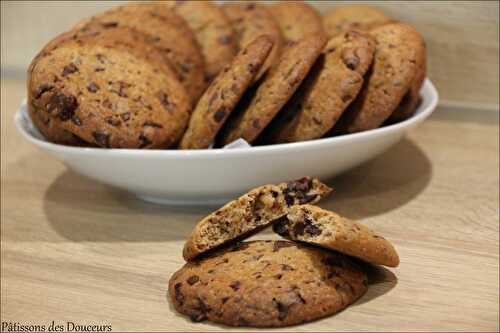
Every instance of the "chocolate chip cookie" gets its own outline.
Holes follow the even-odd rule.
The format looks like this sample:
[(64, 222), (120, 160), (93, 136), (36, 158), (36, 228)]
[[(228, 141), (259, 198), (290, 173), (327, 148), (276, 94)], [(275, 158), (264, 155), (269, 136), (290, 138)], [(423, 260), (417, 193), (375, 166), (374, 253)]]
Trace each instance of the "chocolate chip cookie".
[(174, 274), (169, 281), (169, 296), (175, 308), (196, 322), (206, 320), (232, 326), (269, 327), (280, 327), (307, 322), (339, 312), (354, 302), (364, 294), (367, 288), (367, 276), (357, 265), (341, 254), (287, 241), (256, 241), (240, 243), (234, 246), (220, 250), (215, 254), (187, 264)]
[(176, 73), (179, 80), (184, 86), (194, 104), (205, 88), (203, 55), (192, 31), (184, 20), (166, 7), (158, 3), (148, 3), (142, 4), (135, 3), (113, 8), (105, 12), (80, 22), (74, 29), (79, 30), (93, 28), (93, 26), (104, 27), (124, 26), (133, 28), (149, 36), (151, 41), (164, 55), (169, 61)]
[(224, 13), (223, 9), (210, 1), (199, 1), (190, 0), (186, 1), (167, 1), (163, 3), (170, 7), (173, 11), (184, 19), (193, 31), (200, 46), (205, 60), (205, 78), (208, 83), (217, 75), (224, 66), (231, 62), (232, 58), (236, 55), (238, 48), (237, 40), (232, 28), (230, 21)]
[(186, 260), (191, 260), (200, 254), (242, 236), (266, 226), (275, 220), (285, 215), (291, 206), (317, 202), (333, 190), (318, 180), (307, 177), (290, 182), (273, 185), (265, 185), (252, 190), (235, 200), (228, 203), (199, 222), (184, 245), (183, 255)]
[(372, 30), (371, 35), (376, 39), (376, 49), (372, 66), (364, 87), (356, 99), (344, 113), (333, 131), (340, 133), (352, 133), (376, 128), (383, 124), (398, 106), (418, 74), (418, 65), (422, 60), (418, 58), (425, 54), (423, 40), (419, 33), (411, 26), (401, 23), (395, 23), (381, 26)]
[(417, 57), (416, 64), (418, 73), (412, 83), (410, 88), (404, 96), (402, 100), (394, 112), (392, 113), (387, 121), (388, 124), (400, 122), (407, 119), (411, 117), (415, 112), (419, 104), (421, 99), (420, 94), (420, 90), (427, 74), (426, 65), (426, 56), (425, 43), (424, 46), (418, 50), (420, 53)]
[(397, 253), (391, 243), (362, 224), (340, 216), (334, 212), (328, 211), (312, 205), (304, 205), (291, 207), (288, 214), (273, 225), (273, 230), (280, 235), (292, 240), (301, 241), (327, 248), (352, 256), (359, 258), (370, 263), (395, 267), (399, 265), (399, 258)]
[(323, 17), (323, 23), (326, 32), (330, 37), (334, 37), (340, 34), (353, 29), (367, 31), (382, 25), (392, 22), (392, 19), (376, 8), (368, 5), (347, 5), (343, 6), (339, 6), (335, 7)]
[(310, 35), (321, 35), (325, 34), (320, 14), (311, 6), (302, 1), (280, 1), (279, 3), (271, 5), (269, 8), (273, 16), (278, 23), (285, 39), (289, 43), (293, 43)]
[(182, 139), (180, 146), (181, 149), (199, 149), (208, 148), (213, 141), (219, 130), (240, 99), (243, 94), (254, 79), (257, 73), (265, 61), (272, 47), (272, 40), (266, 36), (260, 36), (252, 42), (237, 55), (230, 65), (226, 66), (209, 86), (199, 101), (191, 117), (188, 128)]
[(279, 61), (262, 81), (248, 105), (244, 105), (228, 122), (221, 137), (221, 144), (227, 144), (239, 138), (243, 138), (250, 143), (254, 142), (258, 136), (271, 121), (295, 92), (321, 53), (326, 43), (326, 38), (322, 35), (310, 36), (299, 41), (286, 49)]
[(273, 48), (268, 58), (256, 76), (255, 81), (259, 80), (268, 70), (269, 68), (277, 62), (281, 53), (283, 38), (279, 26), (270, 13), (267, 6), (257, 4), (252, 2), (246, 3), (228, 3), (223, 6), (224, 11), (230, 20), (238, 40), (239, 48), (243, 48), (257, 37), (262, 35), (266, 35), (270, 37), (273, 43)]
[[(183, 87), (177, 80), (168, 66), (162, 61), (163, 57), (152, 47), (147, 56), (142, 50), (146, 50), (150, 46), (125, 28), (115, 28), (118, 30), (68, 38), (38, 58), (30, 67), (28, 86), (28, 96), (30, 112), (40, 112), (45, 117), (49, 117), (62, 129), (96, 146), (110, 148), (167, 148), (178, 142), (186, 126), (189, 116), (189, 99)], [(127, 42), (125, 36), (131, 37)]]
[(334, 38), (329, 41), (320, 59), (316, 64), (299, 91), (277, 116), (265, 131), (266, 141), (275, 143), (292, 142), (310, 140), (320, 138), (330, 130), (350, 103), (355, 99), (363, 85), (363, 77), (370, 67), (375, 49), (375, 44), (372, 37), (365, 33), (354, 31), (350, 31)]

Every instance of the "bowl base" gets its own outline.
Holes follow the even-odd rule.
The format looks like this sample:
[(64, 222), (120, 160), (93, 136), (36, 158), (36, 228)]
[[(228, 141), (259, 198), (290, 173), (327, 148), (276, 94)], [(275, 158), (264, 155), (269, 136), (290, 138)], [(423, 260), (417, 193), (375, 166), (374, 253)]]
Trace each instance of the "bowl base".
[(182, 206), (191, 206), (195, 205), (204, 206), (221, 206), (233, 199), (227, 198), (220, 198), (214, 199), (200, 198), (180, 199), (176, 199), (163, 197), (159, 197), (134, 193), (135, 196), (141, 200), (152, 203), (157, 204), (163, 205)]

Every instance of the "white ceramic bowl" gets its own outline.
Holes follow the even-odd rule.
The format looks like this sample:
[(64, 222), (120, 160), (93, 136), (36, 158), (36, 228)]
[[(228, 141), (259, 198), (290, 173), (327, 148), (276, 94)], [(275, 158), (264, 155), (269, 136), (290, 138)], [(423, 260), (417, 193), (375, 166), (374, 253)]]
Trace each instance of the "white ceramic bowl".
[(358, 165), (380, 154), (399, 141), (407, 131), (418, 125), (432, 113), (438, 103), (438, 94), (432, 83), (427, 78), (421, 91), (422, 101), (415, 115), (408, 120), (392, 125), (364, 132), (303, 142), (244, 148), (200, 150), (151, 150), (86, 148), (72, 147), (50, 143), (35, 129), (29, 117), (24, 103), (15, 116), (15, 122), (18, 129), (30, 142), (64, 163), (75, 172), (101, 182), (133, 193), (145, 200), (158, 203), (173, 204), (218, 204), (245, 192), (249, 189), (264, 184), (290, 180), (307, 175), (323, 179), (332, 177)]

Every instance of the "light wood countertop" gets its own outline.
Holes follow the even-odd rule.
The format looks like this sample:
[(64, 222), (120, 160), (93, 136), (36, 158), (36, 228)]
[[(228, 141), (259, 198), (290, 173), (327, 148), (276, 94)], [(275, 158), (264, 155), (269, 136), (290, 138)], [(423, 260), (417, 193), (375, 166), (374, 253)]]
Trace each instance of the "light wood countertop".
[[(415, 330), (420, 331), (499, 331), (499, 138), (498, 113), (477, 113), (460, 116), (459, 112), (437, 110), (435, 116), (390, 150), (369, 163), (328, 182), (337, 192), (320, 205), (359, 220), (378, 231), (394, 243), (401, 257), (401, 265), (395, 269), (378, 269), (370, 273), (371, 284), (366, 295), (350, 308), (332, 317), (291, 328), (297, 331)], [(93, 182), (67, 170), (63, 165), (37, 150), (16, 132), (12, 119), (24, 94), (24, 83), (4, 80), (2, 84), (1, 117), (1, 321), (25, 324), (63, 324), (67, 321), (82, 324), (112, 325), (114, 331), (214, 331), (228, 328), (207, 323), (194, 323), (176, 313), (168, 303), (166, 293), (168, 277), (183, 264), (181, 251), (184, 239), (198, 220), (213, 209), (209, 207), (167, 207), (140, 202), (130, 195)], [(268, 231), (258, 237), (273, 238), (272, 232)]]

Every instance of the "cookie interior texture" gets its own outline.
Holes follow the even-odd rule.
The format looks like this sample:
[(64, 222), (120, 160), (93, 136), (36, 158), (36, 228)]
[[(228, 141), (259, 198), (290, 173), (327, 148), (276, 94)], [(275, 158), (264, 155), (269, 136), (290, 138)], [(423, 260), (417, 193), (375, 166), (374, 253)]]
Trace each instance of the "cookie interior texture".
[(206, 217), (197, 224), (185, 244), (183, 254), (185, 260), (192, 260), (197, 256), (241, 236), (246, 235), (254, 230), (268, 225), (277, 219), (285, 215), (290, 207), (296, 204), (316, 203), (333, 190), (316, 179), (306, 177), (291, 182), (274, 185), (265, 185), (252, 190), (235, 200), (230, 202), (221, 208)]
[(169, 282), (169, 296), (175, 308), (195, 321), (209, 320), (214, 322), (232, 326), (267, 327), (279, 327), (308, 322), (340, 311), (363, 295), (367, 288), (367, 278), (363, 270), (349, 259), (341, 254), (287, 241), (256, 241), (241, 243), (222, 249), (203, 259), (188, 263), (178, 271), (174, 273)]
[(381, 236), (362, 224), (343, 217), (333, 212), (325, 210), (315, 206), (309, 205), (295, 206), (290, 209), (288, 214), (273, 225), (273, 230), (282, 236), (293, 240), (306, 242), (350, 255), (358, 258), (370, 263), (395, 267), (399, 265), (399, 257), (395, 249), (391, 243)]

